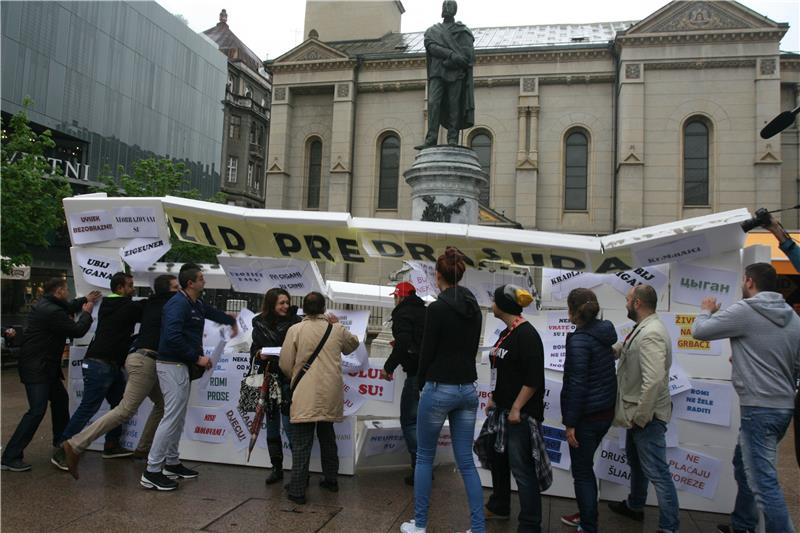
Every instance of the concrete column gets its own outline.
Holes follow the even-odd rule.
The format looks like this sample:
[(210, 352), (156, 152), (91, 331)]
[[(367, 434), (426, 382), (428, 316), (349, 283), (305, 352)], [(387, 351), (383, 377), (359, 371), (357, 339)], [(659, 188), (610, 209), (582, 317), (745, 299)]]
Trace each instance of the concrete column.
[(535, 229), (537, 225), (538, 151), (539, 96), (538, 91), (538, 78), (532, 77), (528, 78), (524, 77), (520, 81), (518, 103), (518, 152), (515, 173), (515, 200), (513, 218), (527, 229)]
[(352, 81), (336, 83), (334, 90), (333, 111), (331, 140), (330, 175), (328, 194), (328, 211), (348, 211), (350, 206), (348, 204), (352, 182), (352, 144), (354, 124), (354, 89)]
[[(770, 139), (762, 139), (758, 133), (760, 128), (754, 128), (755, 150), (754, 172), (756, 192), (755, 198), (757, 207), (764, 207), (770, 210), (781, 208), (781, 135), (776, 136)], [(777, 56), (758, 59), (755, 86), (755, 124), (759, 125), (767, 123), (780, 112), (780, 83), (779, 62)]]
[(645, 106), (644, 83), (644, 65), (640, 63), (631, 63), (623, 62), (620, 67), (620, 83), (618, 105), (618, 127), (617, 178), (618, 182), (616, 202), (617, 218), (617, 230), (640, 228), (644, 225), (644, 124)]
[(280, 209), (298, 208), (300, 206), (288, 206), (288, 180), (290, 176), (288, 169), (291, 143), (290, 136), (291, 115), (293, 108), (291, 100), (291, 89), (287, 86), (278, 86), (274, 88), (272, 100), (270, 128), (266, 183), (265, 192), (266, 199), (265, 203), (267, 208)]

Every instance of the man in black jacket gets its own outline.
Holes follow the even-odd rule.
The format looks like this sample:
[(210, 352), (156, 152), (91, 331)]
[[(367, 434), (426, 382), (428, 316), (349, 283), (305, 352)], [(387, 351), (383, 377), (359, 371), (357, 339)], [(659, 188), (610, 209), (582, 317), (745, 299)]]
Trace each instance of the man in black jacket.
[(132, 351), (125, 360), (125, 366), (128, 376), (122, 399), (117, 406), (62, 444), (69, 470), (74, 478), (78, 479), (78, 465), (80, 456), (91, 443), (100, 436), (109, 432), (133, 417), (145, 399), (149, 397), (153, 403), (153, 407), (142, 431), (134, 456), (146, 459), (156, 430), (164, 412), (164, 401), (158, 382), (155, 364), (160, 335), (162, 310), (167, 301), (173, 297), (179, 288), (177, 279), (174, 275), (162, 274), (153, 281), (154, 294), (147, 299), (143, 310), (139, 333), (133, 343)]
[[(104, 297), (98, 312), (98, 324), (96, 333), (87, 350), (82, 365), (84, 387), (81, 402), (61, 435), (52, 461), (55, 466), (63, 470), (68, 469), (62, 444), (83, 429), (100, 408), (105, 398), (113, 410), (120, 402), (125, 388), (124, 363), (130, 347), (135, 326), (141, 319), (144, 301), (135, 302), (131, 299), (134, 293), (133, 277), (125, 272), (118, 272), (112, 276), (110, 286), (112, 293)], [(131, 456), (133, 452), (121, 447), (120, 442), (122, 431), (121, 426), (117, 426), (106, 434), (104, 450), (102, 456), (106, 459)]]
[[(18, 368), (21, 380), (25, 385), (30, 409), (25, 413), (2, 454), (2, 469), (18, 472), (30, 470), (32, 466), (23, 462), (23, 452), (34, 436), (47, 410), (48, 401), (50, 402), (53, 431), (53, 445), (57, 446), (59, 437), (69, 420), (68, 397), (62, 381), (61, 361), (66, 338), (81, 337), (87, 333), (92, 323), (91, 315), (95, 301), (100, 295), (100, 291), (92, 291), (86, 297), (69, 301), (70, 292), (65, 278), (52, 278), (44, 286), (44, 295), (33, 307), (29, 313), (20, 352)], [(79, 312), (78, 321), (73, 321), (69, 315)]]
[(419, 388), (417, 380), (417, 373), (419, 361), (419, 353), (424, 331), (426, 311), (425, 303), (416, 294), (416, 289), (410, 282), (400, 282), (393, 293), (396, 305), (391, 314), (393, 341), (393, 349), (385, 364), (381, 374), (382, 379), (391, 380), (396, 367), (400, 365), (407, 374), (401, 396), (400, 419), (404, 439), (411, 457), (412, 474), (404, 479), (408, 485), (413, 485), (417, 445), (416, 426), (419, 397)]

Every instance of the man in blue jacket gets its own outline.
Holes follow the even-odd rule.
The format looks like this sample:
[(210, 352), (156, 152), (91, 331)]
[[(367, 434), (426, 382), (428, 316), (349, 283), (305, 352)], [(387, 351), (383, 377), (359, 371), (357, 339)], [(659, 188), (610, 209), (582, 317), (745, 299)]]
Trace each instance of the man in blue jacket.
[(164, 397), (164, 415), (157, 429), (149, 455), (147, 467), (139, 483), (144, 487), (164, 491), (175, 490), (178, 485), (172, 478), (197, 478), (198, 472), (187, 468), (180, 463), (178, 451), (179, 443), (183, 429), (190, 390), (190, 364), (210, 369), (212, 364), (209, 358), (203, 355), (202, 336), (206, 316), (215, 321), (229, 325), (236, 329), (235, 319), (206, 306), (201, 298), (205, 283), (204, 275), (197, 265), (182, 268), (179, 277), (180, 291), (164, 305), (160, 339), (156, 367), (160, 387)]
[(796, 270), (800, 273), (800, 248), (797, 244), (779, 222), (774, 217), (770, 216), (770, 223), (765, 227), (775, 236), (779, 243), (779, 247), (785, 254)]

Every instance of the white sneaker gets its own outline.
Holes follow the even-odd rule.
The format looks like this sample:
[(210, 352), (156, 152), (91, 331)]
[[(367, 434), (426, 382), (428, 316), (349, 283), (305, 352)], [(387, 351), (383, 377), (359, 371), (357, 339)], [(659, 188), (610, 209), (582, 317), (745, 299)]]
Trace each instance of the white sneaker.
[(400, 529), (401, 533), (427, 533), (425, 528), (417, 528), (413, 519), (408, 522), (405, 522), (402, 524)]

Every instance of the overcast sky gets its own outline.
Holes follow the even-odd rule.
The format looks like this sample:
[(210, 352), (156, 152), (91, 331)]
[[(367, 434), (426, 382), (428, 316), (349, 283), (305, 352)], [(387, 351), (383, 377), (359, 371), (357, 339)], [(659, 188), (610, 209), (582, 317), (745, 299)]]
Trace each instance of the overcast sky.
[[(184, 16), (193, 30), (200, 32), (214, 26), (218, 21), (220, 9), (226, 8), (228, 15), (228, 23), (233, 32), (262, 59), (278, 57), (304, 40), (303, 30), (305, 1), (299, 0), (157, 0), (167, 11)], [(459, 0), (458, 19), (471, 27), (481, 27), (641, 20), (669, 2), (663, 0), (561, 0), (555, 1), (535, 0)], [(751, 9), (776, 21), (790, 23), (791, 29), (782, 39), (781, 50), (800, 51), (800, 0), (747, 0), (742, 3)], [(406, 10), (402, 17), (402, 32), (421, 31), (439, 20), (442, 3), (437, 0), (401, 0)]]

